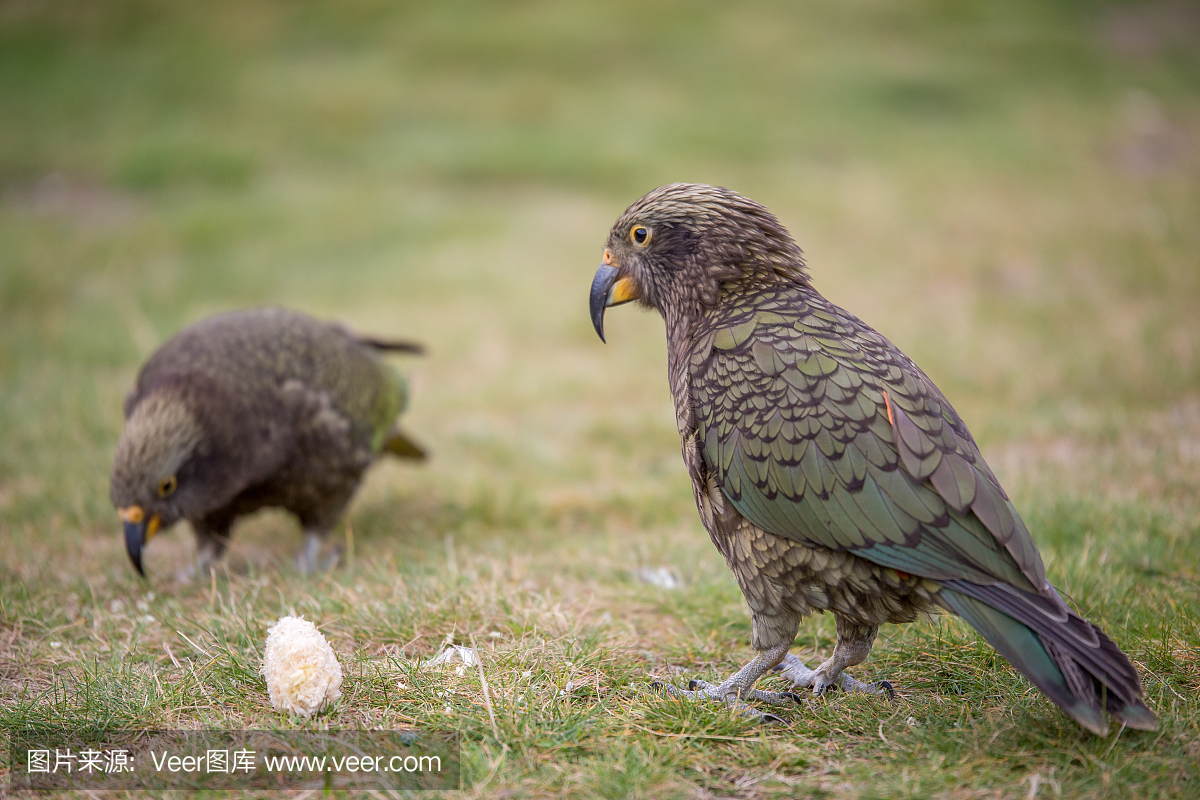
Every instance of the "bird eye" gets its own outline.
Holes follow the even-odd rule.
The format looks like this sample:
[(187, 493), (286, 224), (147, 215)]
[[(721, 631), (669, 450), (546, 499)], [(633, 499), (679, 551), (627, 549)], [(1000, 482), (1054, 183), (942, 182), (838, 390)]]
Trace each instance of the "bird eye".
[(630, 230), (630, 239), (635, 245), (644, 246), (649, 242), (651, 235), (650, 230), (643, 226), (636, 226)]
[(178, 482), (176, 476), (173, 475), (162, 480), (158, 487), (158, 493), (160, 497), (165, 497), (171, 494), (176, 490)]

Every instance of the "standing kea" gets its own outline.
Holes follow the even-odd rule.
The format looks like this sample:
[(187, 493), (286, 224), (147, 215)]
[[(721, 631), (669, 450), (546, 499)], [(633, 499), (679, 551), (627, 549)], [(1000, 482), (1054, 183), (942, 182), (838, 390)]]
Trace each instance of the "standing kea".
[(180, 332), (149, 358), (125, 402), (126, 425), (117, 447), (111, 478), (111, 498), (123, 522), (127, 551), (135, 568), (142, 574), (142, 548), (158, 531), (186, 518), (198, 539), (196, 569), (203, 573), (224, 551), (234, 520), (264, 507), (281, 507), (298, 516), (306, 535), (305, 547), (296, 561), (304, 572), (315, 568), (322, 536), (331, 530), (355, 491), (365, 470), (382, 451), (419, 460), (425, 454), (394, 426), (407, 402), (407, 387), (402, 377), (379, 359), (378, 351), (421, 352), (415, 344), (382, 342), (354, 336), (344, 329), (283, 308), (234, 312), (204, 320)]
[[(912, 622), (919, 614), (940, 607), (963, 617), (1013, 665), (1083, 727), (1102, 736), (1109, 728), (1102, 711), (1137, 729), (1154, 730), (1159, 723), (1143, 703), (1138, 675), (1128, 659), (1100, 629), (1071, 611), (1048, 581), (1034, 541), (958, 415), (930, 379), (888, 340), (846, 311), (828, 302), (812, 287), (799, 247), (767, 208), (722, 188), (676, 183), (656, 190), (631, 205), (613, 227), (591, 290), (590, 315), (602, 339), (605, 308), (634, 300), (661, 313), (667, 330), (669, 377), (686, 464), (702, 521), (730, 567), (751, 609), (754, 659), (718, 686), (696, 681), (679, 695), (718, 699), (736, 706), (741, 698), (781, 703), (785, 696), (752, 689), (763, 673), (776, 668), (801, 688), (892, 693), (889, 683), (863, 684), (842, 671), (867, 658), (880, 623)], [(814, 610), (833, 612), (838, 638), (831, 658), (813, 670), (788, 653), (801, 619)]]

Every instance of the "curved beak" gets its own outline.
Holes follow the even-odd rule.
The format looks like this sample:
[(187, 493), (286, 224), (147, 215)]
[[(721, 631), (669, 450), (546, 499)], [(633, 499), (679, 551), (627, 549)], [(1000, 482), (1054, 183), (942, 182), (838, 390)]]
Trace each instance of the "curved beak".
[(117, 510), (122, 521), (127, 552), (134, 567), (141, 576), (146, 577), (142, 564), (142, 551), (144, 544), (153, 538), (161, 523), (160, 517), (156, 514), (147, 519), (144, 511), (140, 506), (135, 505)]
[(603, 263), (597, 270), (590, 291), (590, 313), (594, 328), (602, 341), (606, 342), (603, 327), (605, 308), (626, 303), (636, 299), (636, 289), (631, 277), (618, 278), (618, 268)]

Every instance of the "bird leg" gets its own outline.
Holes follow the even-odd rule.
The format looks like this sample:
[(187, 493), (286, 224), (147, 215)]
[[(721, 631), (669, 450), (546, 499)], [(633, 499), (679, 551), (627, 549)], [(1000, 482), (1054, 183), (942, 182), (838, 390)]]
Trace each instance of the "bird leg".
[(762, 691), (753, 688), (754, 683), (783, 659), (787, 652), (790, 641), (756, 653), (755, 658), (719, 685), (713, 685), (703, 681), (691, 680), (687, 691), (670, 685), (665, 686), (667, 692), (673, 696), (694, 699), (708, 699), (721, 701), (743, 714), (758, 717), (770, 722), (782, 722), (781, 718), (776, 715), (759, 712), (746, 706), (744, 701), (753, 700), (777, 704), (801, 702), (801, 697), (789, 692), (782, 693)]
[(196, 525), (195, 529), (197, 548), (196, 558), (193, 563), (179, 570), (176, 574), (176, 581), (183, 583), (189, 583), (197, 577), (206, 578), (217, 561), (222, 555), (228, 541), (228, 532), (220, 533), (214, 531), (203, 525)]
[(299, 571), (304, 574), (308, 574), (317, 569), (322, 541), (322, 537), (320, 533), (306, 529), (304, 548), (295, 556), (295, 562)]
[(334, 547), (328, 558), (322, 563), (320, 559), (320, 552), (325, 534), (324, 531), (305, 530), (305, 547), (295, 556), (295, 562), (298, 570), (304, 574), (309, 574), (317, 570), (328, 571), (333, 569), (339, 561), (341, 553), (340, 545)]
[(810, 688), (814, 694), (821, 695), (831, 688), (837, 688), (847, 692), (875, 694), (886, 694), (891, 698), (895, 697), (892, 685), (886, 680), (873, 683), (862, 683), (844, 672), (846, 668), (861, 663), (869, 655), (878, 627), (861, 625), (835, 615), (837, 631), (837, 640), (832, 657), (814, 670), (794, 655), (786, 654), (773, 669), (798, 687)]

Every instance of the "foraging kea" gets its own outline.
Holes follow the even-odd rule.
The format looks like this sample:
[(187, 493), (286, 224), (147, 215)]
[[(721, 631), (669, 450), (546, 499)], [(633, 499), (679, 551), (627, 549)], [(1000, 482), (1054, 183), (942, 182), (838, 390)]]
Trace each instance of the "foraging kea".
[(420, 459), (424, 452), (394, 426), (408, 399), (404, 379), (379, 358), (379, 351), (421, 352), (419, 345), (360, 338), (340, 327), (285, 309), (258, 309), (212, 317), (192, 325), (161, 346), (143, 366), (125, 402), (126, 425), (118, 444), (111, 475), (111, 498), (123, 522), (127, 552), (135, 568), (143, 575), (142, 548), (157, 532), (185, 518), (192, 524), (197, 542), (196, 568), (203, 573), (224, 552), (235, 519), (264, 507), (281, 507), (298, 516), (307, 538), (297, 563), (304, 572), (316, 566), (322, 536), (332, 529), (356, 489), (365, 470), (383, 452)]
[[(767, 208), (722, 188), (676, 183), (656, 190), (631, 205), (614, 225), (591, 289), (590, 316), (602, 340), (605, 308), (631, 301), (658, 310), (664, 319), (668, 345), (668, 374), (685, 459), (702, 521), (731, 569), (751, 609), (754, 659), (718, 686), (696, 681), (679, 695), (723, 700), (740, 708), (743, 699), (782, 702), (793, 695), (754, 690), (753, 684), (772, 668), (819, 694), (827, 688), (892, 694), (889, 683), (863, 684), (843, 671), (866, 660), (880, 624), (908, 622), (939, 607), (963, 617), (1014, 666), (1083, 727), (1099, 735), (1109, 730), (1102, 710), (1134, 728), (1156, 730), (1157, 720), (1144, 704), (1137, 672), (1111, 639), (1068, 607), (1048, 580), (1031, 535), (986, 463), (964, 423), (931, 380), (886, 338), (815, 291), (797, 244)], [(814, 610), (833, 612), (838, 637), (831, 658), (813, 670), (788, 653), (801, 619)]]

